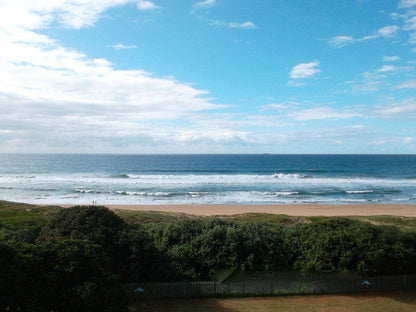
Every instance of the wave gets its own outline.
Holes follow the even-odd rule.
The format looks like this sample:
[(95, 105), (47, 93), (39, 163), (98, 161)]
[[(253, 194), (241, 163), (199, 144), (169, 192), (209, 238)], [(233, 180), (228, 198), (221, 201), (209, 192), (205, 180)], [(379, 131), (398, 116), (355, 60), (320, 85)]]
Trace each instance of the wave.
[(39, 185), (44, 188), (50, 188), (73, 187), (79, 185), (86, 189), (95, 189), (95, 186), (102, 186), (106, 189), (115, 189), (113, 185), (119, 185), (121, 189), (125, 189), (123, 185), (128, 186), (133, 184), (137, 184), (141, 188), (151, 185), (154, 188), (164, 187), (175, 188), (179, 184), (190, 189), (194, 185), (208, 185), (206, 184), (221, 186), (225, 185), (246, 187), (250, 189), (250, 184), (257, 185), (288, 185), (289, 189), (303, 187), (314, 187), (319, 188), (323, 187), (345, 189), (354, 193), (353, 191), (385, 189), (401, 189), (404, 187), (416, 187), (416, 179), (373, 178), (353, 176), (349, 177), (329, 176), (311, 175), (306, 172), (290, 173), (278, 172), (271, 174), (249, 174), (245, 173), (231, 174), (137, 174), (129, 172), (113, 175), (96, 174), (88, 176), (84, 174), (59, 174), (31, 176), (4, 176), (0, 177), (0, 183), (8, 187), (21, 188), (21, 182), (29, 183), (31, 187), (35, 188)]
[(344, 191), (348, 194), (361, 194), (370, 193), (374, 193), (374, 190), (351, 190), (349, 191)]
[(140, 196), (159, 197), (170, 197), (176, 194), (169, 192), (141, 192), (123, 191), (115, 191), (114, 193), (119, 195), (136, 196)]
[(296, 173), (292, 174), (282, 173), (275, 173), (274, 172), (273, 177), (281, 179), (288, 178), (297, 179), (301, 178), (302, 179), (309, 178), (313, 178), (313, 176), (312, 175), (304, 174), (300, 174)]
[(187, 175), (179, 174), (169, 174), (165, 175), (157, 174), (147, 174), (143, 175), (130, 173), (125, 173), (116, 176), (121, 180), (112, 178), (102, 179), (98, 182), (105, 183), (132, 183), (140, 185), (161, 185), (159, 186), (172, 185), (175, 187), (179, 184), (184, 186), (201, 185), (207, 184), (218, 185), (239, 185), (244, 186), (264, 184), (275, 185), (287, 185), (292, 187), (304, 185), (310, 187), (310, 186), (323, 187), (345, 189), (351, 194), (361, 192), (380, 189), (400, 189), (403, 187), (416, 187), (416, 179), (412, 180), (406, 179), (393, 179), (354, 177), (340, 177), (318, 176), (301, 173), (289, 173), (281, 173), (267, 174), (191, 174)]
[(198, 198), (204, 196), (217, 196), (220, 194), (218, 193), (211, 192), (195, 191), (189, 191), (191, 192), (187, 192), (186, 195), (188, 197), (194, 198)]
[(89, 189), (75, 189), (74, 192), (84, 194), (99, 194), (112, 193), (110, 192), (104, 192), (99, 190)]
[(140, 176), (133, 174), (129, 174), (123, 173), (121, 174), (115, 175), (116, 178), (123, 178), (132, 179), (137, 178)]
[(261, 194), (268, 196), (284, 196), (297, 195), (300, 193), (297, 191), (283, 191), (279, 192), (264, 192)]
[(230, 174), (166, 174), (141, 174), (127, 173), (123, 173), (113, 176), (114, 177), (124, 179), (131, 179), (154, 180), (184, 180), (193, 181), (197, 180), (206, 181), (240, 181), (244, 182), (252, 180), (253, 181), (264, 180), (265, 182), (274, 179), (304, 179), (313, 178), (313, 176), (308, 174), (298, 173), (285, 173), (263, 174), (248, 174), (244, 173)]

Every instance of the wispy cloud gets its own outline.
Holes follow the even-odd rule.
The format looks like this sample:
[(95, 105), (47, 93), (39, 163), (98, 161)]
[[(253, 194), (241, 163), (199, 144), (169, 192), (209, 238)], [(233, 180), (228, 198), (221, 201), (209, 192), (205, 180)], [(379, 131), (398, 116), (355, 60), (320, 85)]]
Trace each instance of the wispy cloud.
[(331, 108), (327, 107), (314, 107), (316, 108), (305, 109), (289, 113), (288, 116), (292, 118), (297, 121), (309, 121), (313, 120), (332, 119), (347, 119), (355, 117), (361, 116), (359, 113), (342, 111), (337, 111)]
[(416, 32), (413, 32), (415, 33), (411, 33), (409, 36), (409, 38), (408, 42), (413, 45), (414, 44), (416, 44)]
[(398, 5), (399, 8), (411, 8), (415, 6), (416, 6), (416, 0), (401, 0)]
[(138, 47), (134, 45), (126, 45), (119, 43), (116, 44), (111, 46), (112, 47), (116, 50), (130, 49), (134, 49)]
[(409, 98), (399, 102), (395, 102), (380, 106), (373, 110), (373, 114), (379, 118), (395, 120), (416, 120), (416, 98)]
[[(398, 9), (400, 9), (401, 13), (394, 12), (392, 16), (396, 19), (400, 19), (404, 21), (404, 26), (401, 28), (405, 31), (409, 32), (408, 42), (411, 46), (416, 44), (416, 0), (401, 0), (398, 5)], [(412, 52), (416, 52), (416, 48), (412, 48)]]
[(194, 12), (199, 9), (210, 8), (216, 5), (216, 0), (206, 0), (204, 1), (196, 2), (192, 7), (192, 12)]
[(329, 41), (332, 46), (338, 48), (354, 43), (357, 40), (350, 36), (336, 36), (332, 38)]
[(415, 68), (412, 66), (404, 66), (392, 65), (384, 65), (379, 68), (374, 70), (366, 71), (360, 74), (358, 78), (352, 81), (345, 82), (351, 87), (351, 91), (366, 92), (373, 92), (378, 91), (382, 89), (394, 89), (394, 85), (392, 85), (391, 80), (393, 77), (400, 78), (404, 74), (402, 73), (410, 72)]
[(394, 62), (400, 60), (400, 57), (396, 56), (384, 56), (382, 59), (383, 62)]
[(278, 118), (285, 122), (298, 122), (328, 119), (334, 120), (341, 119), (347, 119), (362, 116), (362, 113), (354, 110), (348, 109), (337, 109), (327, 106), (321, 104), (306, 102), (308, 103), (302, 103), (290, 101), (282, 103), (274, 103), (265, 105), (261, 107), (261, 110), (274, 110), (278, 112)]
[(394, 71), (397, 70), (397, 67), (393, 65), (383, 65), (383, 66), (376, 70), (376, 71), (381, 73)]
[(245, 30), (249, 30), (257, 28), (257, 27), (252, 21), (238, 22), (230, 22), (219, 20), (208, 18), (198, 15), (198, 18), (203, 21), (207, 23), (208, 25), (221, 28), (228, 28)]
[(330, 39), (329, 41), (330, 45), (336, 48), (339, 48), (355, 43), (367, 41), (380, 38), (394, 38), (397, 34), (399, 27), (395, 25), (390, 25), (379, 29), (378, 31), (371, 35), (369, 35), (359, 38), (355, 38), (351, 36), (346, 36), (344, 35), (340, 36), (336, 36)]
[(288, 101), (290, 102), (278, 103), (274, 103), (263, 105), (261, 108), (261, 110), (281, 110), (285, 110), (289, 109), (289, 108), (297, 105), (299, 103), (295, 102), (292, 102)]
[(144, 0), (137, 0), (137, 7), (139, 10), (146, 11), (151, 10), (155, 10), (160, 8), (159, 6), (150, 1)]
[(293, 67), (289, 75), (291, 79), (296, 79), (294, 80), (309, 78), (314, 76), (320, 72), (320, 71), (319, 67), (318, 69), (319, 61), (314, 61), (312, 62), (299, 64)]
[(253, 22), (249, 21), (247, 21), (245, 22), (240, 23), (234, 22), (230, 22), (228, 23), (228, 27), (232, 28), (245, 29), (252, 29), (256, 28), (256, 26)]
[[(408, 17), (405, 21), (405, 25), (404, 30), (412, 30), (410, 31), (416, 30), (416, 15), (412, 16)], [(416, 12), (414, 13), (416, 14)]]
[(243, 22), (227, 21), (217, 19), (209, 18), (196, 12), (200, 11), (198, 10), (213, 8), (216, 4), (216, 0), (205, 0), (203, 1), (197, 2), (193, 5), (191, 10), (191, 14), (195, 15), (197, 18), (211, 26), (223, 28), (229, 28), (240, 29), (245, 30), (258, 28), (254, 22), (248, 20)]
[(412, 80), (409, 80), (405, 82), (404, 82), (397, 86), (397, 89), (416, 89), (416, 79)]

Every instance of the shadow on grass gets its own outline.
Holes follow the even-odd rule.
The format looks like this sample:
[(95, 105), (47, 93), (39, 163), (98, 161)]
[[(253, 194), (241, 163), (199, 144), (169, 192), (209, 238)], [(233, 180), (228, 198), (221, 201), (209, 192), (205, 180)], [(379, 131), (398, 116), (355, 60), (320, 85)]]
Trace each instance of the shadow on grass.
[(208, 298), (189, 298), (187, 299), (146, 299), (138, 301), (133, 302), (130, 304), (129, 311), (133, 312), (137, 311), (144, 312), (156, 311), (171, 312), (205, 312), (209, 311), (228, 312), (238, 312), (238, 310), (229, 308), (225, 308), (221, 303), (222, 299)]
[(275, 312), (280, 312), (284, 311), (297, 312), (323, 311), (330, 312), (349, 311), (353, 312), (394, 311), (416, 311), (416, 290), (394, 291), (374, 292), (367, 292), (347, 294), (325, 294), (319, 295), (263, 297), (227, 298), (199, 298), (177, 299), (144, 299), (133, 302), (130, 306), (130, 312), (138, 311), (189, 312), (207, 312), (211, 311), (226, 312), (244, 312), (248, 311)]
[(349, 296), (356, 298), (369, 298), (373, 297), (388, 298), (395, 301), (410, 304), (414, 304), (416, 307), (416, 290), (393, 290), (389, 291), (365, 292), (360, 293), (352, 294)]

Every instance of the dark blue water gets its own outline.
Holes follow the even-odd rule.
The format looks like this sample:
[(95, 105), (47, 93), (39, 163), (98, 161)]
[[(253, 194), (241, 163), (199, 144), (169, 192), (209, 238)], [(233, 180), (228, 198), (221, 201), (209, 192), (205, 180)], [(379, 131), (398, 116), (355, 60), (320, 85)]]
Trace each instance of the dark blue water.
[(218, 155), (30, 155), (2, 154), (0, 158), (0, 199), (32, 203), (50, 203), (89, 204), (94, 200), (102, 204), (158, 204), (181, 203), (283, 204), (302, 203), (416, 203), (416, 155)]

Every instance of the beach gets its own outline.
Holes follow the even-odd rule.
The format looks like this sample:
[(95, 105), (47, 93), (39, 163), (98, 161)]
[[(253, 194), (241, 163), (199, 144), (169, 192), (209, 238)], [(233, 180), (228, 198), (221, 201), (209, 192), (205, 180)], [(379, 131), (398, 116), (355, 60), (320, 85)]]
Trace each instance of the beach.
[[(278, 214), (294, 216), (325, 216), (329, 217), (342, 216), (370, 216), (385, 215), (407, 217), (416, 217), (416, 204), (376, 204), (354, 205), (329, 205), (313, 204), (291, 205), (210, 205), (206, 204), (202, 205), (173, 204), (169, 205), (104, 205), (113, 210), (150, 211), (156, 211), (170, 213), (182, 213), (199, 216), (213, 216), (245, 214), (250, 213), (273, 214)], [(73, 205), (58, 205), (66, 208)]]

